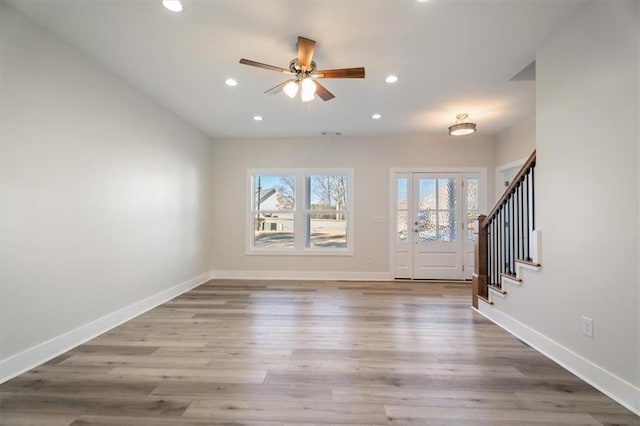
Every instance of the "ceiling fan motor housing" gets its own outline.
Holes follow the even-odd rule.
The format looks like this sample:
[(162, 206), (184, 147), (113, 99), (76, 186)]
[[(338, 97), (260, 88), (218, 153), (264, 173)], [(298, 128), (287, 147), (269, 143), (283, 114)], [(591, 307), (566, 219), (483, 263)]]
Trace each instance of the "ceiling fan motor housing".
[(299, 64), (299, 62), (297, 58), (295, 58), (290, 61), (289, 68), (291, 72), (297, 75), (304, 73), (308, 75), (316, 71), (317, 67), (315, 61), (311, 61), (311, 69), (307, 70)]

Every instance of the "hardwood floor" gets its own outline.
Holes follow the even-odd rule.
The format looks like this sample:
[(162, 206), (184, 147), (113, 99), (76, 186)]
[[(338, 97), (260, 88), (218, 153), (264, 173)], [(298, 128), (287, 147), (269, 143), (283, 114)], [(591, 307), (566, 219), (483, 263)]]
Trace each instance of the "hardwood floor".
[(386, 425), (514, 425), (537, 424), (560, 425), (640, 424), (639, 418), (470, 309), (470, 284), (394, 282), (362, 282), (240, 281), (215, 280), (207, 283), (63, 355), (0, 386), (0, 425), (257, 425), (268, 426), (337, 424)]

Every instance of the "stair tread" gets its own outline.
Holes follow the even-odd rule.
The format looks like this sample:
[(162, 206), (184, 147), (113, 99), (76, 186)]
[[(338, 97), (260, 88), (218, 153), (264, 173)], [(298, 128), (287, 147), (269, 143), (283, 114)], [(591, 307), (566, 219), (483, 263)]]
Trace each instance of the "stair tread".
[(505, 277), (511, 280), (519, 282), (522, 282), (522, 279), (517, 277), (515, 274), (503, 273), (501, 273), (501, 276)]
[(502, 294), (506, 294), (508, 293), (504, 290), (502, 288), (490, 285), (489, 288), (489, 289), (497, 292)]
[(479, 295), (478, 294), (478, 299), (483, 301), (488, 304), (493, 305), (493, 302), (491, 301), (487, 298), (483, 296)]
[(522, 259), (516, 259), (516, 262), (536, 267), (541, 267), (541, 264), (530, 261), (529, 261)]

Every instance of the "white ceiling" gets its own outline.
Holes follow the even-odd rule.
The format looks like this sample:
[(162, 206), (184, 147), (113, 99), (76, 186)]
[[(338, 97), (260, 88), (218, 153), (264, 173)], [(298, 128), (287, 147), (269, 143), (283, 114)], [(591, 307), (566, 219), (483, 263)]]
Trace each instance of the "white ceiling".
[[(12, 5), (212, 137), (251, 137), (310, 136), (332, 131), (348, 135), (406, 134), (444, 134), (457, 113), (467, 112), (482, 134), (494, 134), (535, 113), (535, 81), (508, 81), (535, 59), (536, 48), (544, 38), (582, 5), (585, 0), (433, 0), (426, 2), (392, 0), (386, 1), (184, 1), (184, 12), (176, 14), (163, 9), (160, 0), (130, 1), (9, 0)], [(314, 58), (320, 69), (365, 66), (366, 79), (323, 79), (323, 85), (337, 96), (326, 103), (317, 98), (305, 108), (298, 98), (292, 101), (282, 93), (268, 96), (262, 93), (287, 78), (282, 74), (238, 64), (241, 57), (284, 67), (296, 56), (295, 43), (298, 35), (317, 40)], [(384, 82), (386, 74), (397, 74), (400, 80), (392, 86)], [(231, 76), (240, 82), (236, 88), (226, 87), (223, 81)], [(382, 120), (371, 120), (373, 112), (383, 114)], [(251, 119), (256, 113), (265, 117), (261, 123)]]

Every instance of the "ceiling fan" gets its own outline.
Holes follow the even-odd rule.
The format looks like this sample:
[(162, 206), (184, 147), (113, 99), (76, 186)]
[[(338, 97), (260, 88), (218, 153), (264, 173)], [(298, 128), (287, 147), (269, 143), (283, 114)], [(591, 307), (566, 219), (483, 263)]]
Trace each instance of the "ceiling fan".
[(332, 100), (335, 96), (316, 80), (323, 78), (365, 78), (365, 67), (350, 68), (327, 70), (317, 70), (316, 62), (312, 60), (316, 43), (315, 41), (310, 39), (299, 36), (297, 43), (297, 50), (298, 56), (290, 61), (289, 69), (266, 64), (243, 58), (238, 61), (242, 64), (270, 70), (293, 76), (293, 78), (289, 79), (266, 91), (267, 94), (274, 94), (284, 91), (290, 98), (294, 98), (300, 90), (302, 102), (307, 102), (313, 100), (316, 94), (324, 101)]

